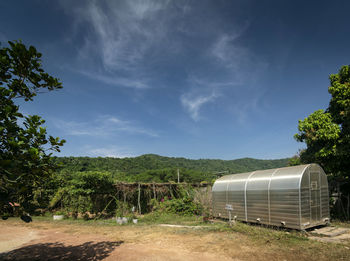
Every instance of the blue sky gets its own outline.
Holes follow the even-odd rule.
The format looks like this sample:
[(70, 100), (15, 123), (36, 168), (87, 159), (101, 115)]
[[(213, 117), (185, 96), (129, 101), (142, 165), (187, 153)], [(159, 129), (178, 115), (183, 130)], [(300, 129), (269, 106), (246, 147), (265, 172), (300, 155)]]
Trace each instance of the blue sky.
[(43, 55), (43, 66), (50, 74), (61, 79), (64, 89), (40, 95), (31, 103), (21, 103), (22, 110), (28, 114), (39, 114), (45, 119), (48, 133), (67, 139), (60, 156), (100, 156), (127, 157), (150, 153), (176, 157), (232, 159), (246, 157), (269, 159), (293, 156), (304, 145), (295, 141), (292, 136), (297, 132), (298, 120), (304, 118), (315, 110), (327, 107), (330, 97), (327, 91), (329, 74), (336, 73), (342, 65), (349, 64), (350, 50), (349, 1), (184, 1), (180, 0), (138, 1), (21, 1), (0, 1), (0, 40), (4, 46), (8, 40), (22, 39), (25, 44), (36, 46)]

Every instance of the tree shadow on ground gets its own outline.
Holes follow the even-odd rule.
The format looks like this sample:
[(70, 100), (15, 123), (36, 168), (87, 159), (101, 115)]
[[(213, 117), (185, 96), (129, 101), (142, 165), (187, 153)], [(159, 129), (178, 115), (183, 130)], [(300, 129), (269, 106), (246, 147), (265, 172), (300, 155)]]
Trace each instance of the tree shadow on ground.
[(117, 247), (121, 245), (124, 241), (117, 241), (113, 242), (107, 241), (101, 242), (87, 242), (83, 244), (79, 245), (69, 245), (67, 246), (59, 242), (51, 243), (36, 244), (20, 248), (6, 253), (0, 254), (0, 260), (61, 260), (59, 261), (68, 260), (74, 260), (81, 261), (85, 260), (89, 261), (96, 260), (102, 260), (110, 255), (111, 252)]

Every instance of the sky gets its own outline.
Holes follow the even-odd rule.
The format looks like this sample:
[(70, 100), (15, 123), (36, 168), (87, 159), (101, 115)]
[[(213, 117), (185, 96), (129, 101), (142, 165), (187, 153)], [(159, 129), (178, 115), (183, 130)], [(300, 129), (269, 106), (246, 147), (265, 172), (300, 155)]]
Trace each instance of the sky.
[(338, 72), (339, 68), (350, 63), (350, 31), (349, 20), (350, 0), (321, 1), (278, 0), (274, 1), (172, 0), (134, 0), (66, 1), (12, 0), (0, 2), (0, 43), (7, 47), (7, 41), (21, 39), (24, 44), (35, 46), (42, 55), (43, 67), (49, 73), (62, 81), (64, 89), (37, 95), (33, 102), (19, 102), (21, 110), (27, 114), (37, 114), (45, 118), (48, 134), (68, 140), (58, 156), (131, 157), (150, 153), (173, 157), (229, 159), (248, 157), (263, 159), (274, 159), (294, 156), (305, 145), (294, 140), (293, 135), (297, 132), (298, 120), (303, 119), (316, 110), (327, 108), (330, 98), (328, 93), (329, 75)]

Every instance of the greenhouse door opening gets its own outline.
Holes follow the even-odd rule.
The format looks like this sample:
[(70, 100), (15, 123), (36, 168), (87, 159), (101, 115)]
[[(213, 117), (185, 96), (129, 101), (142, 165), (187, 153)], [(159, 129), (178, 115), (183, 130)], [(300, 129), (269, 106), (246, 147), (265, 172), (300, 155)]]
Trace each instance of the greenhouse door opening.
[(311, 216), (311, 220), (315, 222), (316, 221), (320, 219), (321, 213), (321, 209), (320, 200), (321, 196), (320, 192), (320, 185), (319, 187), (320, 181), (320, 173), (318, 172), (311, 172), (310, 175), (310, 192), (311, 196), (310, 205)]

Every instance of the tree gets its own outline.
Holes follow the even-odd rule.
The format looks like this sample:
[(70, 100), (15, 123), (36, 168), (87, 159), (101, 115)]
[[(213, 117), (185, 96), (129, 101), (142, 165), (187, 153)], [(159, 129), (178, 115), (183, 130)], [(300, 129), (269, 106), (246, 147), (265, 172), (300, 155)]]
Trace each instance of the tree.
[(15, 104), (15, 100), (20, 99), (27, 101), (32, 101), (37, 94), (44, 91), (52, 91), (62, 88), (62, 84), (58, 79), (51, 76), (43, 70), (41, 62), (41, 53), (37, 52), (36, 48), (32, 46), (28, 48), (20, 41), (9, 42), (9, 47), (1, 48), (0, 51), (0, 175), (0, 214), (4, 215), (7, 210), (8, 202), (15, 202), (19, 203), (23, 211), (29, 212), (30, 208), (29, 204), (33, 190), (45, 181), (56, 167), (51, 157), (53, 152), (60, 152), (59, 148), (64, 144), (65, 140), (48, 136), (46, 129), (43, 125), (45, 122), (39, 115), (25, 116), (19, 111), (19, 106)]
[[(298, 125), (299, 133), (295, 134), (295, 139), (300, 142), (305, 142), (308, 147), (300, 152), (300, 162), (307, 163), (315, 162), (320, 164), (328, 174), (328, 178), (331, 193), (336, 192), (338, 196), (337, 201), (332, 203), (331, 211), (333, 216), (340, 218), (350, 219), (349, 213), (350, 213), (350, 156), (350, 66), (342, 66), (338, 73), (330, 75), (330, 86), (327, 91), (332, 95), (328, 108), (325, 110), (318, 110), (313, 113), (303, 120), (300, 120)], [(344, 206), (348, 206), (346, 211)]]
[(301, 149), (298, 154), (295, 155), (288, 160), (288, 166), (294, 166), (301, 165), (300, 155)]
[(330, 87), (327, 89), (332, 96), (328, 107), (326, 111), (322, 110), (318, 110), (313, 113), (303, 120), (300, 120), (298, 127), (299, 132), (294, 136), (297, 141), (306, 143), (307, 148), (300, 153), (300, 158), (303, 163), (317, 162), (329, 173), (333, 176), (345, 179), (349, 179), (350, 173), (349, 171), (350, 167), (350, 66), (342, 66), (338, 74), (334, 74), (330, 75)]

